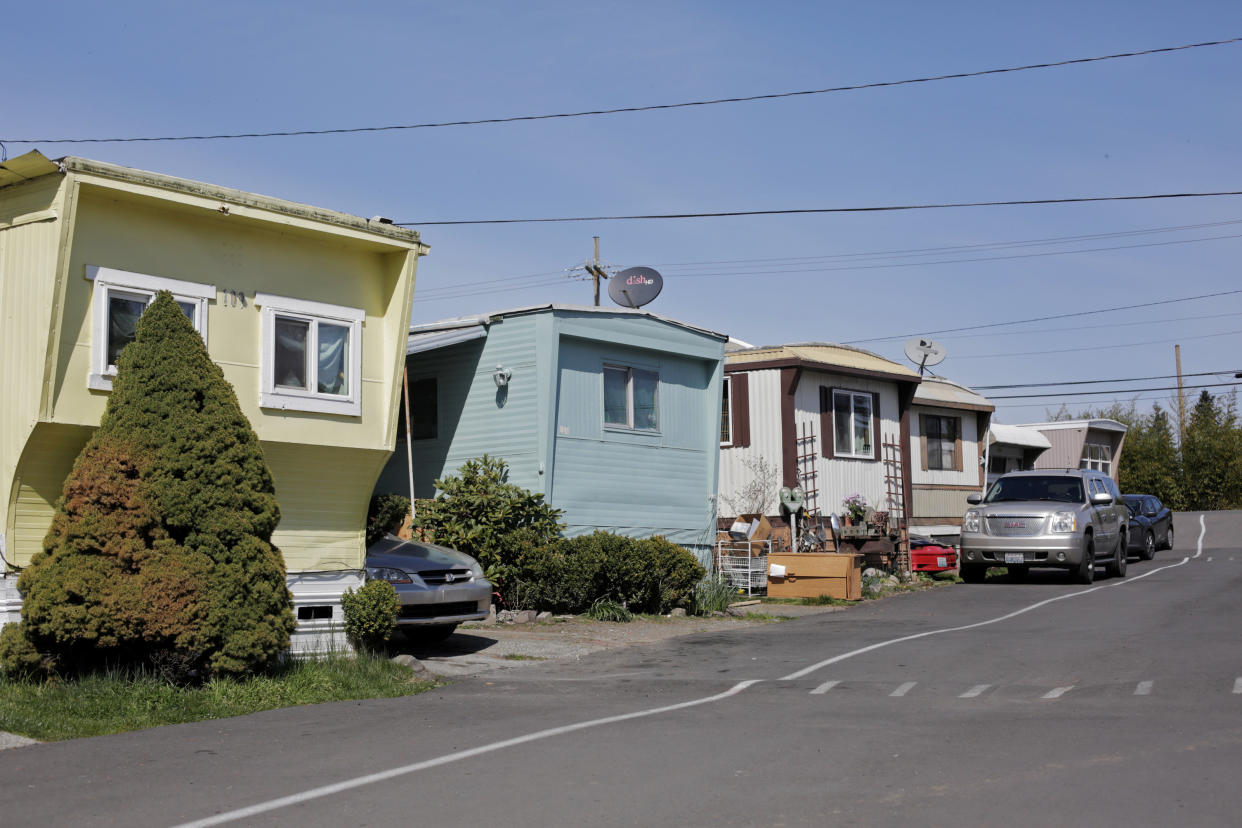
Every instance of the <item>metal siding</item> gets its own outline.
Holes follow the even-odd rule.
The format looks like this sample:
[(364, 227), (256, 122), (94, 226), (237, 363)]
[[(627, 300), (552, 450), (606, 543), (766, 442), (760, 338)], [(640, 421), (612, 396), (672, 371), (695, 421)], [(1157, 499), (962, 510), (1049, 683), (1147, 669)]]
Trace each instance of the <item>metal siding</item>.
[[(737, 497), (752, 473), (745, 465), (762, 459), (774, 467), (778, 489), (782, 473), (781, 464), (780, 371), (771, 369), (748, 372), (751, 444), (746, 447), (729, 447), (720, 449), (719, 485), (720, 517), (733, 517), (737, 511)], [(773, 504), (778, 502), (774, 491)], [(774, 513), (775, 505), (768, 513)]]
[[(711, 420), (719, 393), (714, 364), (668, 352), (642, 350), (566, 337), (561, 340), (553, 494), (552, 504), (564, 510), (569, 535), (580, 534), (597, 528), (639, 536), (661, 534), (682, 545), (709, 544), (714, 534), (713, 467), (716, 444), (711, 441)], [(606, 362), (650, 368), (660, 371), (659, 401), (660, 431), (655, 434), (609, 429), (603, 427), (601, 367)]]
[(1086, 427), (1069, 429), (1053, 429), (1041, 432), (1050, 442), (1051, 448), (1041, 454), (1033, 464), (1036, 469), (1078, 469), (1082, 458), (1083, 445), (1086, 434)]
[(912, 523), (925, 523), (933, 521), (937, 523), (953, 521), (959, 523), (968, 506), (966, 499), (969, 494), (979, 492), (979, 488), (969, 491), (922, 489), (916, 487), (913, 491), (913, 511), (910, 519)]
[[(916, 404), (911, 410), (911, 464), (913, 484), (952, 485), (977, 485), (979, 480), (978, 421), (974, 411), (937, 408)], [(924, 469), (922, 465), (923, 449), (920, 414), (958, 418), (960, 424), (962, 459), (962, 471)], [(913, 515), (924, 514), (916, 511)]]
[(74, 461), (89, 438), (93, 429), (40, 423), (33, 430), (15, 469), (13, 505), (8, 525), (6, 556), (10, 562), (20, 566), (28, 564), (33, 555), (42, 549), (42, 543), (49, 529), (57, 501), (62, 493), (65, 480), (72, 469)]

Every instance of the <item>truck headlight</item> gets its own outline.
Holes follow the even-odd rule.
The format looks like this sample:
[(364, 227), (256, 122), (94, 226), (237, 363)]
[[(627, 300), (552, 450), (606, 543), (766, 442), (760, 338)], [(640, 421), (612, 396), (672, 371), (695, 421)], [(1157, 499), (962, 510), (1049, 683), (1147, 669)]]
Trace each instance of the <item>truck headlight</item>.
[(1076, 521), (1076, 513), (1068, 511), (1063, 511), (1053, 513), (1050, 526), (1050, 531), (1056, 533), (1075, 533), (1077, 528)]
[(980, 532), (980, 513), (976, 510), (968, 510), (964, 517), (962, 531), (965, 532), (976, 533)]

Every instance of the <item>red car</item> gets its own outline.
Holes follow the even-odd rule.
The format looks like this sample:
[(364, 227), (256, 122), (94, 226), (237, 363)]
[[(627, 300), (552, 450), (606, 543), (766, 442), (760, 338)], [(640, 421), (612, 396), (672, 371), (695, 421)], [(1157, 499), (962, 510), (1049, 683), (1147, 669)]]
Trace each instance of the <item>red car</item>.
[(915, 572), (938, 572), (956, 569), (958, 564), (956, 549), (950, 546), (944, 546), (929, 538), (917, 535), (910, 535), (911, 553), (911, 569)]

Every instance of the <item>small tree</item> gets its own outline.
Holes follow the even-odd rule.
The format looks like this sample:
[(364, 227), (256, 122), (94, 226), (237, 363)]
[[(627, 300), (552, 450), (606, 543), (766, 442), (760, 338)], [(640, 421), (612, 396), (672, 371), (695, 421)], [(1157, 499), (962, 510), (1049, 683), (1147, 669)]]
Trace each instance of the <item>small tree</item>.
[(187, 672), (241, 674), (266, 665), (287, 647), (294, 624), (282, 557), (269, 540), (280, 518), (272, 478), (257, 440), (220, 368), (211, 361), (202, 340), (170, 293), (160, 292), (140, 319), (134, 340), (118, 356), (118, 374), (101, 423), (78, 458), (66, 484), (43, 549), (20, 576), (18, 586), (24, 597), (20, 629), (0, 641), (0, 665), (11, 670), (28, 668), (36, 657), (75, 670), (107, 662), (181, 664)]
[(434, 482), (439, 494), (432, 500), (420, 502), (413, 525), (430, 541), (456, 549), (477, 558), (492, 583), (502, 583), (515, 563), (507, 553), (515, 548), (509, 537), (519, 530), (530, 530), (536, 537), (550, 539), (560, 535), (564, 527), (560, 520), (562, 512), (545, 503), (542, 495), (509, 483), (506, 461), (486, 455), (464, 462), (456, 476), (450, 475)]

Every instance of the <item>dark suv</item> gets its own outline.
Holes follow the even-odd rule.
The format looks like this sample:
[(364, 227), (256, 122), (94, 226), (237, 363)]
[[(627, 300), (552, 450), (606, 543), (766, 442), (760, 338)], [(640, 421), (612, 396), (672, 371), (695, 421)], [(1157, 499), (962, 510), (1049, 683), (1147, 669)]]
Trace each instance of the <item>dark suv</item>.
[(1091, 584), (1097, 562), (1104, 561), (1110, 576), (1125, 577), (1127, 565), (1129, 514), (1116, 483), (1102, 471), (1080, 470), (1042, 470), (1007, 473), (996, 480), (983, 497), (971, 494), (962, 529), (960, 576), (969, 583), (982, 581), (989, 567), (1004, 566), (1013, 580), (1023, 579), (1031, 567), (1051, 567), (1067, 569), (1078, 583)]

